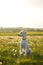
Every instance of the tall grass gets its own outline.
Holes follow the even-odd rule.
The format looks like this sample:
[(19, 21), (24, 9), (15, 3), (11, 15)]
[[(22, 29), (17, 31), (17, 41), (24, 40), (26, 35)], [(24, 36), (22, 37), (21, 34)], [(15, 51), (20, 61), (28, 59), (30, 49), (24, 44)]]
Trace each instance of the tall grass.
[(25, 56), (27, 57), (23, 56), (20, 58), (19, 49), (20, 39), (22, 39), (17, 36), (0, 36), (0, 63), (1, 61), (3, 65), (29, 65), (27, 64), (32, 65), (43, 65), (43, 36), (27, 36), (28, 41), (28, 45), (32, 50), (32, 54), (30, 55)]
[[(17, 36), (18, 34), (18, 32), (17, 32), (11, 33), (13, 32), (9, 33), (8, 32), (6, 33), (7, 32), (3, 33), (1, 31), (0, 36)], [(27, 32), (27, 35), (32, 35), (30, 36), (36, 35), (38, 35), (42, 36), (43, 34), (43, 32)]]

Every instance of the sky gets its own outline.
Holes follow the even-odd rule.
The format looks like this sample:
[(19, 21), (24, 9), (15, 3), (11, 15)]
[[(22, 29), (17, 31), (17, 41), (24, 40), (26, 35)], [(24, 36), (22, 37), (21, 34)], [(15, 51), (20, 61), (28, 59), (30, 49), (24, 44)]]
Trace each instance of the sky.
[(0, 0), (0, 27), (23, 27), (36, 28), (43, 28), (43, 0)]

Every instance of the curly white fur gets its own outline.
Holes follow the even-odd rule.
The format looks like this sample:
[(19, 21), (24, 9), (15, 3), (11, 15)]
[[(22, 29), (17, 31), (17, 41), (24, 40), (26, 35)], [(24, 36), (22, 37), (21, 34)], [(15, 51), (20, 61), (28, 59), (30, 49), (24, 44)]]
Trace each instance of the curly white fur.
[(20, 55), (25, 53), (26, 56), (29, 51), (28, 44), (28, 43), (26, 35), (26, 32), (24, 30), (20, 31), (20, 33), (18, 35), (23, 38), (21, 39), (20, 44)]

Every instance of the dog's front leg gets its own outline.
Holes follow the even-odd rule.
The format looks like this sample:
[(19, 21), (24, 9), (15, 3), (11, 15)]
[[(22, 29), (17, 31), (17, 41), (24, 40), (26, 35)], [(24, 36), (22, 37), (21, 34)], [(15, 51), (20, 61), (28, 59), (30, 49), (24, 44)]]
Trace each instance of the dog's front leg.
[(22, 47), (20, 43), (20, 57), (22, 54)]

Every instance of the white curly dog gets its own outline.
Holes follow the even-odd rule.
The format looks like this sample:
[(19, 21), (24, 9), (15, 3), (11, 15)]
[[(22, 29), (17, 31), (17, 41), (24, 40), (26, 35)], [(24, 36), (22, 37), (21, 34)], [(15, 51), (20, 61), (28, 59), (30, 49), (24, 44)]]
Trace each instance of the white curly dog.
[(26, 35), (26, 31), (22, 30), (23, 31), (19, 31), (21, 32), (17, 35), (23, 38), (21, 39), (20, 44), (20, 55), (24, 54), (25, 55), (26, 55), (31, 53), (31, 49), (29, 49), (28, 44), (27, 38)]

